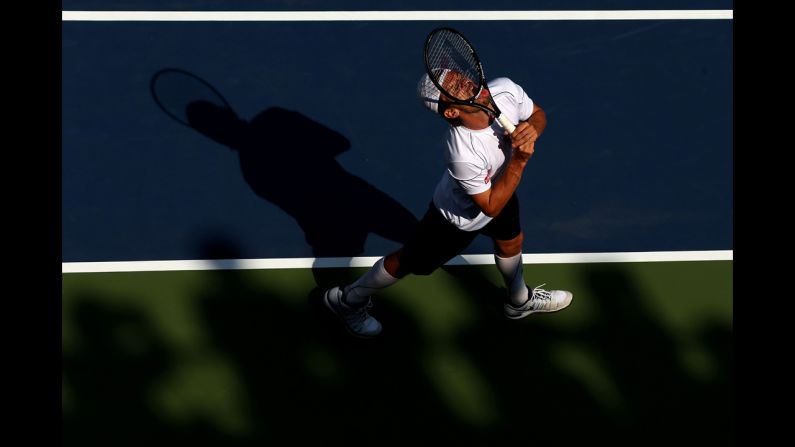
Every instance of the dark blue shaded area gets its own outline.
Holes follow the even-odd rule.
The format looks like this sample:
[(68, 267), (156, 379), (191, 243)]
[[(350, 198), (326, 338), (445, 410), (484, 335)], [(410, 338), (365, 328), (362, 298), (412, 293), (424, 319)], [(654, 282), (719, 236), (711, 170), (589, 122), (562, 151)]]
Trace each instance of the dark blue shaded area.
[(197, 11), (228, 10), (255, 10), (270, 11), (293, 10), (299, 11), (346, 10), (541, 10), (620, 10), (683, 9), (732, 9), (733, 4), (732, 0), (602, 0), (598, 2), (591, 0), (536, 0), (532, 2), (525, 2), (514, 0), (491, 0), (487, 2), (480, 0), (458, 0), (452, 1), (424, 0), (301, 0), (125, 0), (62, 0), (62, 10), (188, 10)]
[[(444, 169), (440, 154), (445, 122), (421, 108), (413, 90), (422, 71), (422, 42), (435, 26), (451, 25), (463, 31), (481, 53), (488, 77), (510, 76), (548, 113), (549, 123), (519, 187), (527, 253), (732, 249), (732, 21), (649, 21), (563, 22), (368, 22), (316, 23), (64, 22), (63, 27), (63, 261), (197, 259), (204, 241), (218, 237), (234, 241), (246, 258), (309, 257), (319, 252), (305, 223), (334, 228), (352, 237), (367, 233), (363, 248), (346, 241), (331, 250), (341, 256), (378, 256), (398, 247), (402, 235), (376, 232), (372, 225), (356, 231), (345, 229), (384, 213), (398, 215), (401, 208), (420, 218)], [(176, 67), (206, 81), (223, 96), (238, 119), (265, 131), (250, 141), (262, 148), (253, 162), (242, 160), (237, 139), (242, 133), (221, 127), (233, 140), (218, 138), (207, 127), (191, 128), (164, 112), (150, 93), (150, 82), (159, 70)], [(180, 112), (192, 101), (212, 101), (212, 92), (198, 84), (176, 81), (162, 93)], [(337, 163), (337, 177), (324, 177), (315, 146), (327, 147), (346, 140), (324, 163)], [(275, 111), (288, 120), (284, 133), (257, 122)], [(291, 208), (268, 195), (270, 191), (287, 191), (299, 203)], [(490, 241), (478, 237), (467, 253), (491, 253)], [(393, 205), (363, 201), (357, 209), (355, 198), (379, 196)], [(493, 29), (499, 29), (510, 43), (503, 48)], [(302, 131), (301, 121), (318, 132)], [(307, 217), (299, 209), (317, 210)], [(214, 118), (206, 108), (199, 116)]]

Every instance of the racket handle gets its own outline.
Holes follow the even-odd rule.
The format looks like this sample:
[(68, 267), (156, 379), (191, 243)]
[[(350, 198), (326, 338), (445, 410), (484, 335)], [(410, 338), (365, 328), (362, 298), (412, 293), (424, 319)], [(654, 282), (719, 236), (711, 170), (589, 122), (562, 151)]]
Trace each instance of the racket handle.
[(500, 123), (509, 133), (513, 133), (514, 129), (515, 131), (515, 126), (508, 119), (505, 115), (502, 114), (497, 118)]

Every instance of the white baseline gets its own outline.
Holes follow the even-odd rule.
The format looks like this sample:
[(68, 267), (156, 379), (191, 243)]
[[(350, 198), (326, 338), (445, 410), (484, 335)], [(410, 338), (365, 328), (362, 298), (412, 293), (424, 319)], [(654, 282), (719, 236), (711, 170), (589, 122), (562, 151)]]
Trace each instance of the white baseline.
[(495, 10), (493, 11), (62, 11), (62, 21), (253, 21), (257, 22), (280, 21), (453, 21), (524, 21), (573, 20), (722, 20), (733, 19), (733, 10), (570, 10), (548, 11), (515, 11)]
[[(255, 259), (187, 260), (93, 262), (62, 262), (62, 273), (136, 272), (149, 271), (237, 270), (259, 269), (335, 268), (370, 267), (381, 257), (368, 257)], [(733, 261), (733, 249), (720, 251), (692, 251), (580, 253), (522, 254), (523, 264), (558, 264), (636, 262), (680, 262), (703, 261)], [(445, 265), (494, 265), (493, 255), (489, 254), (458, 255)]]

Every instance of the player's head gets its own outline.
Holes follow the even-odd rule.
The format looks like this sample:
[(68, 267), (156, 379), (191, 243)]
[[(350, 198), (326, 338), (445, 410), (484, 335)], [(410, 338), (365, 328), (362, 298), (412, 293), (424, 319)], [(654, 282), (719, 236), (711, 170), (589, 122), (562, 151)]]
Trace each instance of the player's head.
[[(470, 105), (457, 102), (452, 98), (437, 88), (427, 73), (421, 76), (417, 88), (417, 93), (426, 108), (440, 115), (449, 123), (454, 126), (477, 124), (464, 114), (471, 116), (485, 112), (490, 121), (493, 120), (493, 115), (486, 113), (484, 109)], [(492, 99), (487, 88), (482, 88), (471, 79), (460, 72), (448, 69), (440, 69), (433, 73), (438, 76), (438, 81), (446, 91), (455, 96), (458, 100), (467, 101), (478, 95), (474, 102), (487, 107)]]
[[(454, 103), (452, 98), (441, 92), (432, 81), (430, 77), (426, 72), (420, 79), (417, 87), (418, 95), (425, 107), (449, 120), (457, 118), (460, 112), (469, 114), (481, 111), (478, 107)], [(468, 100), (480, 92), (477, 102), (487, 105), (489, 100), (488, 89), (480, 89), (478, 85), (462, 73), (448, 69), (439, 69), (434, 72), (438, 83), (447, 91), (454, 95), (457, 99)]]

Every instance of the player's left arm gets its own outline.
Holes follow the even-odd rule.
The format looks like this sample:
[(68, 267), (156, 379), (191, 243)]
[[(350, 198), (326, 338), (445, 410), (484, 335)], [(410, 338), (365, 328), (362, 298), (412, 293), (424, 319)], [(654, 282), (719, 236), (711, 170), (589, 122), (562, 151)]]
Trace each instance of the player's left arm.
[(511, 133), (512, 147), (516, 148), (528, 142), (535, 142), (543, 132), (547, 124), (546, 114), (543, 109), (534, 103), (533, 106), (533, 111), (528, 119), (518, 123), (513, 133)]

